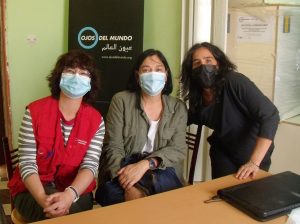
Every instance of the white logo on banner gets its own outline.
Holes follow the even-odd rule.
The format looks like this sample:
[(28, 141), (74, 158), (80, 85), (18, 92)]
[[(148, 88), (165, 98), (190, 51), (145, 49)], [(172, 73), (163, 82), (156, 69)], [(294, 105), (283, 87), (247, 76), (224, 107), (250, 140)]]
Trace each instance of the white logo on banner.
[[(85, 49), (90, 49), (96, 46), (99, 40), (99, 36), (97, 31), (94, 28), (90, 27), (83, 27), (78, 34), (78, 42), (81, 47)], [(88, 34), (88, 35), (85, 34), (89, 33)], [(91, 44), (86, 44), (89, 43)], [(93, 34), (90, 34), (91, 33)]]

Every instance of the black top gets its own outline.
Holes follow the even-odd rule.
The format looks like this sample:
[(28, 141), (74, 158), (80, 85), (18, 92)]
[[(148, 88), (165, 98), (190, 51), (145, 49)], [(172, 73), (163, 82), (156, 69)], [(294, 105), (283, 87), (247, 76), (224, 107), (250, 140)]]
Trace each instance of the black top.
[[(209, 106), (202, 106), (198, 108), (194, 114), (189, 111), (189, 124), (193, 123), (200, 125), (205, 125), (214, 130), (213, 134), (207, 139), (212, 146), (225, 150), (241, 163), (248, 161), (256, 142), (256, 137), (261, 137), (273, 140), (279, 123), (279, 114), (277, 109), (271, 101), (257, 88), (255, 84), (242, 74), (235, 72), (230, 72), (225, 75), (225, 82), (219, 99), (213, 104)], [(271, 152), (275, 146), (272, 144), (269, 150)]]

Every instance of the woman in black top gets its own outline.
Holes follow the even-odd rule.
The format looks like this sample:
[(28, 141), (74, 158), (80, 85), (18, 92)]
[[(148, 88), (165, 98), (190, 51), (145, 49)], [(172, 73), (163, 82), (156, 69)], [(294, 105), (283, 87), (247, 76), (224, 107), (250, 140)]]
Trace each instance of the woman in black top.
[(209, 43), (205, 42), (200, 44), (196, 44), (188, 51), (182, 64), (181, 79), (182, 89), (181, 93), (185, 101), (189, 101), (189, 115), (188, 124), (204, 125), (214, 130), (212, 135), (207, 139), (211, 146), (210, 150), (210, 154), (212, 170), (212, 179), (230, 174), (235, 172), (238, 179), (243, 179), (249, 176), (254, 177), (260, 168), (267, 171), (271, 164), (271, 155), (274, 148), (273, 140), (278, 126), (279, 120), (278, 110), (270, 100), (244, 75), (236, 72), (236, 67), (218, 47)]

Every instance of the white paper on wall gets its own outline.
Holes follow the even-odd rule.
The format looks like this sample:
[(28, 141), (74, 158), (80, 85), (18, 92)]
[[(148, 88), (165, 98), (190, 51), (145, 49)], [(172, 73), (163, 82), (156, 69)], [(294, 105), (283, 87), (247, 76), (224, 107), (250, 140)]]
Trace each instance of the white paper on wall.
[[(284, 120), (300, 114), (300, 67), (299, 69), (300, 63), (300, 7), (290, 7), (282, 6), (279, 7), (278, 30), (277, 39), (278, 37), (277, 46), (277, 54), (275, 84), (275, 89), (274, 100), (275, 104), (279, 110), (281, 120)], [(290, 16), (289, 24), (284, 20), (284, 16)], [(288, 32), (284, 32), (285, 26), (289, 26)]]
[(273, 36), (275, 24), (275, 17), (266, 15), (263, 17), (252, 16), (248, 15), (250, 16), (238, 16), (237, 21), (237, 41), (244, 42), (257, 42), (255, 43), (271, 42)]
[[(262, 7), (251, 7), (231, 8), (229, 9), (230, 17), (230, 33), (227, 34), (227, 54), (232, 61), (237, 65), (238, 71), (249, 77), (266, 96), (272, 101), (274, 100), (274, 91), (275, 65), (276, 59), (275, 57), (277, 29), (276, 30), (277, 6), (264, 6)], [(248, 39), (246, 37), (242, 40), (237, 40), (238, 33), (238, 29), (241, 29), (241, 23), (240, 18), (253, 18), (252, 22), (246, 22), (252, 26), (251, 30), (255, 30), (255, 25), (264, 24), (269, 28), (260, 28), (255, 31), (248, 33), (250, 35)], [(256, 37), (254, 33), (258, 33)], [(260, 22), (253, 22), (259, 20)], [(263, 32), (258, 32), (260, 30)]]

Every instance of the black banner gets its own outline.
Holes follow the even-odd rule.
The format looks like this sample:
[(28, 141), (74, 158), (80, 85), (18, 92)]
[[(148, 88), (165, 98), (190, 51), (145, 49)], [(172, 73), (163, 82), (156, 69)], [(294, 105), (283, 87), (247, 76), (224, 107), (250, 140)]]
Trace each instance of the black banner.
[(101, 112), (105, 116), (112, 96), (117, 92), (124, 90), (129, 76), (131, 74), (133, 65), (137, 57), (143, 51), (143, 30), (144, 4), (144, 0), (71, 0), (69, 4), (69, 41), (68, 45), (69, 49), (82, 49), (94, 56), (101, 72), (101, 91), (95, 105)]

